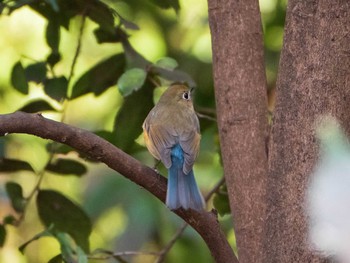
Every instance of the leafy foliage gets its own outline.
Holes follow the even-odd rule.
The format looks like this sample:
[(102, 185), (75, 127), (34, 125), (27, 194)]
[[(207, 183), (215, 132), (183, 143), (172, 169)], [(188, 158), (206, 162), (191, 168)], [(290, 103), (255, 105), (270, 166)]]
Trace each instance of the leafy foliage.
[(28, 94), (28, 84), (26, 78), (25, 71), (21, 63), (22, 62), (17, 62), (14, 66), (12, 70), (11, 81), (14, 88), (18, 91), (24, 94)]
[(14, 172), (24, 170), (29, 171), (33, 171), (33, 169), (30, 164), (24, 161), (15, 159), (3, 158), (0, 161), (0, 171), (3, 172)]
[(26, 201), (23, 196), (23, 192), (22, 187), (18, 184), (14, 182), (10, 182), (6, 183), (6, 190), (9, 197), (11, 201), (12, 205), (13, 208), (18, 212), (23, 212), (26, 204)]
[(0, 224), (0, 247), (2, 247), (4, 245), (6, 237), (6, 230), (4, 226), (5, 225)]
[(96, 95), (100, 95), (108, 88), (116, 83), (123, 72), (125, 67), (125, 58), (123, 54), (116, 54), (105, 60), (97, 64), (92, 68), (82, 75), (74, 85), (72, 94), (70, 99), (73, 99), (86, 94), (92, 92)]
[(86, 173), (87, 171), (86, 167), (82, 164), (79, 162), (75, 160), (58, 158), (55, 162), (48, 163), (44, 170), (63, 175), (73, 175), (80, 176)]
[[(158, 86), (165, 86), (174, 81), (185, 82), (196, 89), (195, 104), (200, 112), (211, 116), (215, 106), (211, 64), (203, 61), (188, 50), (194, 49), (197, 30), (191, 28), (191, 38), (185, 40), (184, 31), (177, 25), (180, 6), (179, 0), (151, 0), (147, 1), (129, 0), (116, 1), (82, 0), (0, 0), (0, 15), (11, 15), (26, 6), (44, 19), (43, 37), (42, 42), (48, 50), (37, 59), (28, 58), (25, 53), (19, 54), (9, 67), (12, 92), (17, 96), (27, 97), (18, 103), (10, 102), (19, 110), (32, 113), (41, 112), (48, 113), (56, 119), (89, 129), (133, 156), (153, 164), (139, 137), (142, 131), (141, 125), (157, 98)], [(120, 226), (117, 250), (140, 249), (146, 241), (155, 238), (152, 247), (161, 246), (170, 236), (178, 222), (173, 218), (164, 219), (163, 207), (138, 188), (121, 178), (108, 178), (108, 172), (94, 170), (86, 177), (88, 166), (81, 159), (91, 161), (82, 153), (76, 154), (69, 146), (48, 142), (40, 142), (40, 148), (34, 143), (28, 142), (30, 150), (22, 153), (18, 141), (9, 136), (0, 141), (0, 176), (24, 172), (36, 183), (34, 187), (12, 176), (5, 188), (12, 207), (17, 212), (12, 215), (6, 214), (0, 226), (0, 247), (6, 240), (6, 224), (17, 226), (28, 219), (24, 217), (31, 199), (36, 198), (37, 213), (46, 228), (32, 237), (20, 247), (22, 252), (33, 242), (43, 237), (50, 237), (60, 244), (60, 254), (55, 253), (49, 262), (86, 262), (90, 247), (89, 240), (92, 230), (92, 223), (99, 223), (100, 216), (117, 207), (123, 210), (107, 224), (107, 236), (114, 225)], [(208, 262), (209, 255), (204, 245), (193, 242), (194, 236), (190, 230), (178, 243), (178, 252), (169, 256), (169, 262)], [(145, 21), (153, 21), (167, 48), (159, 59), (150, 59), (148, 52), (161, 48), (155, 44), (142, 54), (136, 49), (139, 40), (132, 37), (144, 31), (147, 26)], [(72, 104), (79, 104), (73, 110), (99, 112), (99, 105), (85, 104), (88, 98), (110, 97), (113, 93), (114, 105), (109, 115), (101, 115), (96, 126), (85, 125), (93, 121), (94, 116), (78, 119), (67, 114)], [(84, 44), (90, 36), (101, 47), (115, 47), (112, 52), (94, 59), (95, 63), (88, 66), (80, 58), (85, 48), (93, 46)], [(217, 140), (212, 143), (203, 143), (200, 159), (199, 171), (211, 170), (215, 161), (204, 156), (217, 156)], [(226, 190), (223, 186), (216, 194), (213, 202), (220, 215), (229, 214), (229, 208)], [(77, 188), (69, 183), (79, 180), (79, 186), (84, 184), (86, 193), (76, 192), (83, 200), (84, 209), (66, 196), (67, 188)], [(283, 16), (276, 14), (266, 23), (265, 29), (274, 38), (272, 27), (283, 25)], [(66, 53), (64, 38), (67, 32), (78, 42), (68, 43), (75, 52), (72, 57)], [(267, 53), (267, 65), (275, 65), (278, 58), (275, 50), (269, 49)], [(215, 122), (200, 118), (202, 133), (216, 126)], [(111, 246), (100, 250), (113, 258), (114, 238), (105, 242)], [(215, 170), (212, 177), (206, 180), (211, 184), (222, 175)], [(55, 186), (56, 180), (66, 180), (69, 187)], [(42, 181), (51, 185), (56, 190), (46, 190)], [(172, 9), (173, 18), (165, 14), (164, 9)], [(136, 23), (141, 14), (146, 14), (142, 23)], [(142, 41), (152, 39), (152, 35), (144, 34)], [(31, 94), (44, 92), (46, 96), (36, 97)], [(34, 159), (41, 159), (40, 165), (36, 164), (31, 167)], [(210, 138), (217, 135), (217, 129), (212, 130)], [(80, 70), (76, 72), (73, 62), (77, 64)], [(194, 15), (196, 10), (191, 10), (191, 22)], [(124, 258), (117, 256), (116, 260), (122, 262)], [(86, 178), (97, 172), (97, 177)], [(3, 93), (0, 85), (0, 101)], [(206, 17), (201, 23), (207, 25)], [(277, 9), (282, 9), (278, 1)], [(191, 47), (184, 48), (189, 42)], [(77, 30), (80, 24), (83, 30)], [(70, 67), (64, 61), (70, 61)]]
[[(57, 191), (49, 190), (39, 190), (37, 200), (38, 213), (43, 223), (48, 227), (53, 226), (52, 231), (57, 234), (61, 232), (69, 234), (75, 241), (85, 252), (89, 252), (89, 243), (88, 239), (92, 229), (90, 220), (83, 210), (77, 205)], [(65, 238), (61, 236), (61, 242), (66, 243)]]

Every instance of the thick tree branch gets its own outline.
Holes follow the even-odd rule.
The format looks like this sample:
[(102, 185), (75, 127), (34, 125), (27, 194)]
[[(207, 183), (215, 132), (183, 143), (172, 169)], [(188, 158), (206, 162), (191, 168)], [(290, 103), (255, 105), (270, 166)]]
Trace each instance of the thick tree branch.
[(266, 209), (267, 158), (266, 147), (267, 125), (267, 98), (262, 28), (258, 1), (254, 0), (237, 1), (229, 0), (208, 0), (209, 22), (211, 31), (213, 52), (213, 65), (216, 103), (217, 107), (217, 119), (219, 130), (224, 170), (234, 222), (239, 258), (242, 263), (262, 262), (264, 229), (265, 225)]
[[(20, 112), (16, 112), (11, 114), (0, 115), (0, 137), (12, 133), (23, 133), (35, 135), (44, 139), (48, 139), (68, 145), (92, 158), (104, 163), (111, 168), (147, 190), (163, 202), (165, 201), (166, 191), (166, 179), (158, 175), (155, 171), (139, 162), (139, 161), (128, 155), (107, 141), (88, 131), (48, 119), (39, 114), (31, 114)], [(215, 261), (224, 263), (228, 262), (239, 263), (219, 225), (216, 214), (211, 212), (205, 212), (187, 211), (180, 209), (174, 212), (193, 227), (202, 237), (208, 246)]]
[(308, 1), (290, 0), (288, 3), (283, 45), (276, 88), (276, 104), (269, 147), (269, 174), (267, 186), (267, 215), (264, 245), (264, 262), (333, 262), (330, 258), (326, 258), (311, 249), (308, 233), (308, 217), (305, 212), (305, 194), (311, 181), (309, 177), (314, 170), (319, 152), (318, 143), (315, 137), (314, 124), (318, 117), (323, 114), (335, 116), (349, 134), (350, 130), (350, 57), (349, 53), (350, 47), (350, 2), (345, 0), (335, 1), (326, 0)]

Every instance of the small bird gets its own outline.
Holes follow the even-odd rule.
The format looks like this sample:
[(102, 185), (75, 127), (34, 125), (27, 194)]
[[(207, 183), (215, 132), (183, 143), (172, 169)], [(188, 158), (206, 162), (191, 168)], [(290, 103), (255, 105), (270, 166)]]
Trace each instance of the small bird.
[(163, 93), (159, 101), (150, 112), (146, 118), (143, 124), (144, 137), (146, 145), (149, 151), (157, 160), (161, 160), (168, 170), (168, 184), (167, 189), (166, 204), (169, 209), (174, 210), (181, 207), (185, 209), (191, 209), (199, 211), (203, 210), (205, 206), (204, 200), (197, 186), (192, 168), (199, 151), (200, 139), (201, 138), (199, 126), (199, 121), (193, 107), (191, 95), (192, 90), (183, 84), (174, 83)]

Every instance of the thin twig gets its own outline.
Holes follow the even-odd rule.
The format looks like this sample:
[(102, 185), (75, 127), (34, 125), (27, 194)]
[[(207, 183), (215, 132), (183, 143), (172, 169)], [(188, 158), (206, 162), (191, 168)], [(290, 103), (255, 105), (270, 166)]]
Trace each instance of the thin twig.
[[(165, 259), (166, 256), (177, 240), (183, 233), (187, 227), (188, 225), (189, 224), (185, 222), (177, 231), (173, 236), (171, 239), (164, 248), (160, 251), (159, 256), (155, 262), (156, 263), (162, 263)], [(217, 192), (220, 187), (224, 184), (225, 180), (225, 179), (223, 176), (218, 183), (206, 194), (205, 199), (206, 202), (211, 198), (213, 194)]]
[(141, 256), (139, 255), (146, 256), (158, 256), (159, 254), (159, 252), (146, 251), (131, 251), (115, 252), (104, 251), (100, 252), (92, 253), (94, 254), (105, 254), (103, 255), (97, 256), (99, 255), (89, 255), (88, 257), (89, 259), (100, 260), (106, 260), (112, 258), (118, 258), (124, 256)]
[(208, 201), (212, 196), (212, 195), (216, 193), (219, 189), (225, 182), (225, 177), (222, 177), (218, 183), (209, 191), (205, 197), (205, 201)]
[(77, 59), (80, 53), (81, 49), (83, 32), (84, 30), (86, 18), (86, 15), (84, 11), (82, 18), (82, 21), (80, 26), (78, 38), (77, 45), (73, 59), (71, 66), (69, 75), (68, 80), (68, 85), (69, 85), (71, 80), (74, 75), (74, 72), (77, 61)]
[(196, 115), (200, 118), (207, 119), (211, 121), (217, 122), (216, 118), (213, 117), (208, 115), (197, 112), (196, 111)]
[[(122, 175), (148, 191), (164, 203), (166, 198), (166, 194), (167, 182), (165, 178), (156, 174), (152, 169), (144, 165), (137, 160), (105, 140), (90, 132), (67, 124), (47, 119), (39, 114), (31, 114), (18, 111), (10, 114), (0, 114), (0, 136), (13, 133), (23, 133), (35, 135), (42, 138), (53, 140), (57, 142), (63, 143), (79, 151), (87, 154), (91, 159), (98, 160), (118, 172), (116, 175)], [(224, 263), (228, 262), (237, 263), (239, 262), (226, 238), (226, 236), (217, 220), (217, 214), (213, 212), (178, 209), (174, 212), (188, 223), (200, 234), (207, 245), (215, 261), (219, 263)]]

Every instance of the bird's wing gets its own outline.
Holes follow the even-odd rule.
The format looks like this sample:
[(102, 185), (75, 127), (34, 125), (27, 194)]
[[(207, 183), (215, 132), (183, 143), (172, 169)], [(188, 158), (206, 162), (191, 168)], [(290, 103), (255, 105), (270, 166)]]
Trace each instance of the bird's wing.
[(200, 144), (200, 140), (201, 136), (197, 131), (193, 130), (188, 132), (184, 132), (180, 137), (180, 145), (184, 152), (185, 156), (185, 162), (183, 168), (184, 173), (187, 174), (191, 171), (194, 164), (196, 158), (199, 152)]
[(144, 136), (146, 144), (149, 150), (154, 157), (162, 161), (166, 168), (170, 168), (171, 164), (172, 164), (170, 155), (171, 149), (176, 143), (174, 136), (166, 129), (161, 125), (144, 125)]

